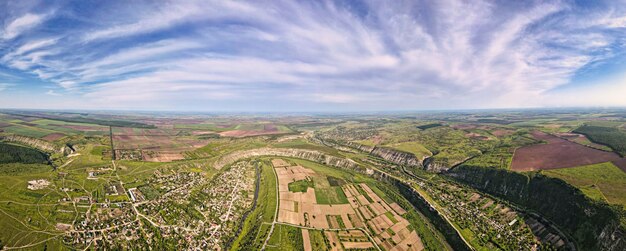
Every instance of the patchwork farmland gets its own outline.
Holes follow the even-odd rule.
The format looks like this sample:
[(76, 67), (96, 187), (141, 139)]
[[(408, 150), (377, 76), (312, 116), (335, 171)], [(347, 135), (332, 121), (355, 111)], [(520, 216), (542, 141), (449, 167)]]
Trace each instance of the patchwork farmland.
[[(321, 174), (309, 168), (298, 165), (294, 165), (282, 159), (275, 159), (271, 161), (275, 169), (278, 179), (279, 205), (277, 222), (284, 223), (290, 226), (303, 228), (304, 249), (312, 251), (308, 229), (324, 230), (324, 236), (330, 244), (330, 250), (381, 248), (388, 250), (422, 250), (423, 246), (420, 238), (403, 216), (408, 212), (396, 203), (388, 203), (379, 196), (366, 183), (350, 183)], [(320, 194), (319, 190), (325, 191)]]

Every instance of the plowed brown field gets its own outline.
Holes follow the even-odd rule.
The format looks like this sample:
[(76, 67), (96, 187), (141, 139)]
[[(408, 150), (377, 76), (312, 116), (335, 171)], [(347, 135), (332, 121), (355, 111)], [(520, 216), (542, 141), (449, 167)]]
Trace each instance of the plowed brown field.
[(537, 139), (546, 141), (548, 143), (523, 147), (516, 150), (512, 159), (511, 169), (515, 171), (527, 171), (564, 168), (580, 166), (612, 161), (621, 161), (620, 156), (612, 152), (608, 152), (595, 149), (572, 142), (541, 132), (536, 131), (531, 134)]

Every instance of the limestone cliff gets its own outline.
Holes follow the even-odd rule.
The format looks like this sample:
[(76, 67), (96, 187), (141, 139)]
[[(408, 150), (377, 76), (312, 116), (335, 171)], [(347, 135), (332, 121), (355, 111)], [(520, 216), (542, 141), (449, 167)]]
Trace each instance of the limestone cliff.
[(370, 155), (378, 157), (383, 159), (386, 161), (399, 165), (411, 166), (413, 167), (422, 165), (421, 161), (412, 153), (405, 152), (394, 149), (383, 147), (373, 146), (369, 146), (353, 142), (344, 142), (346, 143), (332, 142), (324, 141), (325, 144), (341, 150), (342, 147), (346, 147), (370, 154)]
[(355, 169), (358, 168), (358, 164), (352, 160), (348, 159), (331, 156), (316, 151), (299, 149), (271, 148), (258, 148), (260, 149), (244, 150), (238, 151), (222, 156), (214, 163), (213, 168), (219, 169), (240, 159), (242, 159), (260, 156), (279, 156), (300, 158), (332, 166), (351, 169)]
[(17, 143), (29, 146), (40, 150), (45, 152), (54, 153), (64, 153), (68, 151), (65, 146), (58, 146), (52, 143), (42, 140), (34, 138), (24, 136), (14, 135), (9, 135), (1, 137), (0, 136), (0, 140), (4, 141)]

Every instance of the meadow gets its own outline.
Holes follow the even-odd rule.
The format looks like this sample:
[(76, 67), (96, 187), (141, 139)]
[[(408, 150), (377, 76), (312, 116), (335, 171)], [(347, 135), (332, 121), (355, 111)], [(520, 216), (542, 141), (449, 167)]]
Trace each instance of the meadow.
[(584, 194), (593, 199), (613, 204), (617, 204), (626, 208), (626, 172), (624, 172), (610, 162), (563, 169), (543, 171), (542, 173), (548, 176), (558, 178), (564, 180), (580, 189)]

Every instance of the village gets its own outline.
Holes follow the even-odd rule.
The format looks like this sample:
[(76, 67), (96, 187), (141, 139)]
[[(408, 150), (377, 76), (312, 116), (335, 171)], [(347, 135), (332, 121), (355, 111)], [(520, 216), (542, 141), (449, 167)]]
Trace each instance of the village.
[(200, 172), (172, 172), (162, 173), (157, 170), (145, 183), (150, 185), (127, 188), (119, 181), (111, 181), (105, 187), (107, 198), (121, 197), (125, 199), (113, 202), (108, 199), (102, 202), (95, 201), (91, 196), (82, 196), (74, 198), (71, 202), (79, 207), (79, 213), (74, 224), (58, 224), (57, 229), (65, 231), (65, 242), (74, 246), (86, 248), (90, 247), (131, 248), (147, 244), (152, 246), (167, 245), (181, 245), (206, 249), (219, 249), (233, 238), (243, 212), (251, 206), (254, 192), (254, 184), (255, 170), (252, 164), (244, 161), (234, 164), (224, 171), (208, 179)]

